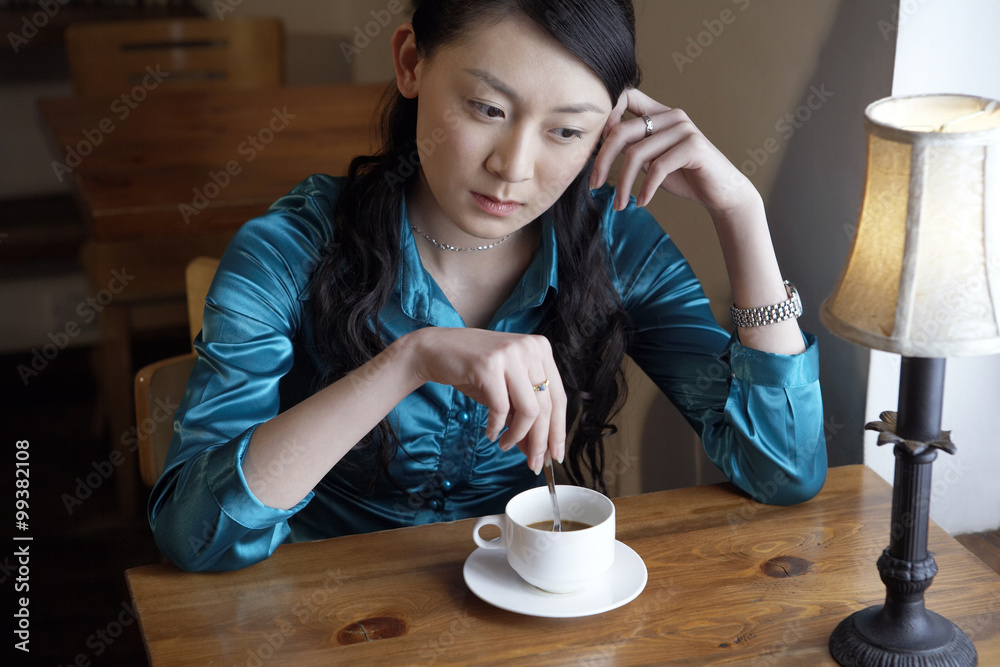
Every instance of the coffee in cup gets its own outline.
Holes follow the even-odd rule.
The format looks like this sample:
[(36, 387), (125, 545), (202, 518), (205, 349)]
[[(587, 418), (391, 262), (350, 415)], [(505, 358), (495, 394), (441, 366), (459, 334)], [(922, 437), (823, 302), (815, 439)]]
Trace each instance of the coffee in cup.
[[(615, 507), (609, 498), (599, 492), (583, 487), (558, 485), (556, 491), (563, 528), (561, 532), (551, 532), (552, 508), (548, 488), (539, 487), (520, 493), (508, 502), (504, 514), (484, 516), (475, 523), (473, 537), (476, 544), (483, 549), (506, 549), (507, 561), (517, 574), (528, 583), (548, 592), (567, 593), (578, 591), (607, 571), (613, 563), (615, 550)], [(499, 526), (501, 536), (489, 542), (478, 535), (481, 528), (489, 524)], [(585, 525), (575, 530), (565, 530), (569, 521)], [(531, 526), (547, 521), (550, 527), (542, 530)]]

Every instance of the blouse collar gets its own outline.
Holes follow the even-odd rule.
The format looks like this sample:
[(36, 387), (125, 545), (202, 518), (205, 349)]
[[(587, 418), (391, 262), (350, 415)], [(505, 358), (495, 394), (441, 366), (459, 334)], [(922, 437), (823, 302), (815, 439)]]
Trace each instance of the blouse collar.
[[(410, 225), (404, 197), (402, 208), (400, 235), (400, 254), (401, 260), (398, 271), (397, 291), (403, 312), (410, 318), (435, 326), (462, 326), (460, 318), (433, 279), (423, 266)], [(497, 322), (519, 311), (542, 306), (550, 288), (557, 291), (557, 255), (553, 221), (550, 211), (541, 216), (542, 225), (539, 248), (531, 263), (511, 295), (498, 311), (493, 321)]]

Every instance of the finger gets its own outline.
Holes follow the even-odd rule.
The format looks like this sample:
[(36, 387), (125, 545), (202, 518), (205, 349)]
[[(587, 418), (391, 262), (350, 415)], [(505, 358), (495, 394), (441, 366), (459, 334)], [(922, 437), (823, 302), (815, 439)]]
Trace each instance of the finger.
[[(622, 152), (630, 145), (642, 139), (644, 135), (645, 122), (641, 119), (629, 119), (631, 120), (617, 122), (609, 131), (596, 157), (592, 171), (592, 190), (606, 182), (615, 161)], [(642, 125), (636, 125), (636, 121)]]
[(627, 91), (623, 91), (614, 107), (602, 132), (602, 140), (606, 139), (611, 130), (616, 126), (623, 121), (623, 115), (627, 108), (628, 102)]
[(534, 397), (535, 392), (526, 372), (520, 369), (507, 376), (507, 391), (511, 406), (511, 413), (508, 419), (508, 430), (501, 435), (499, 443), (502, 450), (507, 451), (525, 439), (540, 410), (538, 400)]
[(510, 413), (510, 402), (505, 385), (502, 381), (496, 382), (491, 382), (482, 386), (482, 403), (488, 408), (488, 415), (486, 429), (486, 436), (491, 442), (496, 442), (507, 423)]
[[(691, 153), (683, 149), (686, 141), (691, 135), (690, 127), (683, 123), (676, 123), (630, 145), (624, 151), (624, 159), (619, 173), (618, 188), (615, 204), (617, 210), (623, 210), (628, 202), (628, 196), (641, 171), (648, 171), (655, 161), (660, 161), (657, 171), (658, 181), (655, 177), (649, 188), (644, 185), (637, 200), (643, 205), (650, 200), (655, 189), (673, 172), (687, 165)], [(664, 116), (658, 116), (658, 120), (667, 120)], [(641, 131), (645, 133), (645, 122)]]
[(644, 167), (646, 175), (637, 198), (637, 205), (643, 207), (648, 205), (659, 186), (671, 192), (668, 181), (674, 173), (679, 177), (684, 173), (683, 169), (691, 165), (693, 152), (688, 144), (680, 144), (655, 159)]
[(526, 456), (529, 468), (537, 474), (541, 472), (545, 455), (548, 450), (549, 436), (549, 429), (551, 414), (551, 402), (548, 391), (537, 392), (535, 399), (539, 406), (539, 412), (530, 429), (525, 439), (518, 444), (521, 450)]
[(611, 144), (610, 149), (625, 156), (618, 174), (613, 210), (620, 211), (627, 207), (631, 191), (641, 169), (646, 161), (653, 158), (656, 150), (667, 150), (670, 146), (660, 141), (649, 141), (657, 135), (646, 136), (647, 126), (643, 118), (636, 118), (620, 125), (606, 143)]
[[(615, 158), (616, 153), (606, 150), (603, 145), (598, 152), (591, 174), (590, 189), (600, 188), (606, 181), (612, 164)], [(601, 142), (605, 141), (614, 128), (623, 121), (623, 114), (627, 107), (627, 90), (621, 94), (608, 119), (602, 131)]]
[(548, 365), (547, 373), (550, 381), (549, 388), (549, 399), (551, 403), (547, 439), (548, 437), (548, 453), (555, 460), (562, 464), (565, 455), (566, 427), (566, 416), (567, 400), (564, 386), (555, 363), (553, 362)]
[[(647, 115), (652, 118), (673, 111), (672, 107), (661, 104), (638, 89), (627, 89), (622, 95), (603, 131), (604, 142), (596, 158), (591, 180), (592, 188), (598, 187), (606, 181), (615, 160), (628, 146), (646, 137), (646, 125), (643, 115)], [(627, 203), (631, 185), (627, 188), (622, 187), (619, 179), (618, 196), (614, 206), (616, 210), (623, 210)], [(637, 117), (626, 121), (620, 115), (626, 110)]]
[(637, 117), (644, 115), (654, 116), (672, 110), (672, 107), (667, 106), (657, 101), (639, 89), (630, 88), (625, 90), (626, 105), (626, 109)]

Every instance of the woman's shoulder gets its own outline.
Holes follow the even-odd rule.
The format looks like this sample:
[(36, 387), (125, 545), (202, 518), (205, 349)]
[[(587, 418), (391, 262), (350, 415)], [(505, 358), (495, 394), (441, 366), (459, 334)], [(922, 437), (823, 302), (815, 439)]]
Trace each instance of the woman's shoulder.
[(646, 209), (638, 206), (634, 197), (630, 197), (628, 204), (623, 211), (613, 211), (614, 187), (606, 185), (592, 193), (595, 201), (601, 212), (603, 233), (606, 244), (613, 282), (627, 307), (643, 302), (652, 294), (687, 293), (698, 282), (686, 259), (657, 219)]
[(295, 232), (319, 240), (325, 237), (332, 238), (334, 227), (334, 213), (344, 179), (322, 174), (315, 174), (305, 179), (273, 203), (265, 213), (246, 222), (235, 235), (234, 239), (267, 237), (279, 234)]
[(635, 197), (631, 196), (625, 209), (621, 211), (612, 210), (616, 190), (612, 185), (605, 185), (591, 193), (601, 215), (602, 231), (614, 263), (629, 259), (637, 261), (651, 254), (659, 253), (668, 255), (671, 262), (681, 259), (680, 253), (659, 221), (646, 209), (637, 205)]
[(344, 179), (318, 174), (307, 178), (275, 202), (266, 213), (243, 224), (234, 236), (222, 257), (210, 297), (232, 289), (257, 291), (274, 297), (283, 292), (292, 302), (307, 298), (310, 277), (325, 248), (333, 242), (335, 231), (334, 212)]

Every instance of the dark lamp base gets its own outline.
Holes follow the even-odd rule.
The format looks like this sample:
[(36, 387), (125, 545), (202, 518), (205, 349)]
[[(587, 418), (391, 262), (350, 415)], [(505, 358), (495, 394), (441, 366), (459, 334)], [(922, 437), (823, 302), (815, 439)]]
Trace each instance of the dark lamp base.
[(830, 636), (829, 651), (839, 664), (846, 667), (974, 667), (979, 659), (971, 640), (951, 621), (925, 608), (925, 593), (937, 572), (933, 554), (927, 550), (932, 464), (939, 450), (953, 455), (955, 448), (947, 432), (941, 430), (945, 359), (903, 357), (901, 361), (899, 412), (881, 412), (880, 421), (868, 423), (865, 429), (879, 431), (878, 445), (892, 444), (896, 461), (891, 518), (890, 543), (876, 563), (886, 590), (885, 604), (871, 607), (853, 614), (842, 621)]
[(977, 665), (977, 652), (972, 642), (954, 623), (934, 612), (922, 608), (916, 614), (907, 614), (906, 625), (900, 629), (899, 618), (889, 618), (881, 604), (859, 611), (844, 619), (832, 633), (829, 644), (830, 651), (835, 660), (843, 666), (916, 667), (972, 667)]

